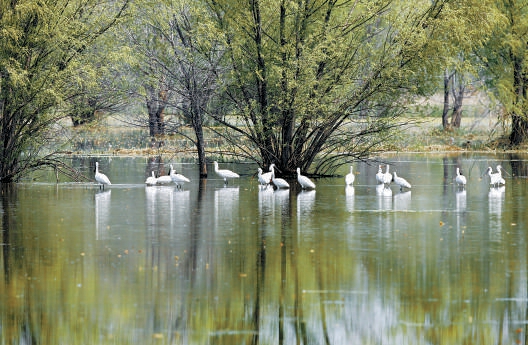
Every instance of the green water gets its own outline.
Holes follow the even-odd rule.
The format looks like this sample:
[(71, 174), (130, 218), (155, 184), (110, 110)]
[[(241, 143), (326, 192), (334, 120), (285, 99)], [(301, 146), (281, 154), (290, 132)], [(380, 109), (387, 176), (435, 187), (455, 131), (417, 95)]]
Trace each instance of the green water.
[[(221, 163), (221, 167), (238, 171), (242, 176), (225, 187), (222, 180), (211, 174), (209, 179), (199, 181), (196, 165), (173, 162), (175, 169), (193, 180), (181, 191), (172, 186), (146, 187), (143, 183), (153, 167), (146, 158), (100, 158), (100, 168), (114, 183), (103, 191), (93, 183), (24, 183), (2, 189), (2, 237), (0, 299), (0, 344), (427, 344), (498, 344), (525, 343), (528, 307), (527, 202), (528, 197), (526, 163), (523, 157), (476, 155), (472, 156), (412, 155), (387, 157), (392, 169), (412, 183), (411, 191), (402, 193), (393, 184), (390, 196), (376, 189), (377, 165), (355, 164), (356, 178), (354, 186), (346, 188), (342, 177), (315, 180), (316, 191), (302, 192), (293, 180), (290, 191), (261, 190), (256, 179), (256, 166)], [(501, 164), (509, 173), (504, 189), (491, 189), (482, 174), (489, 165)], [(469, 182), (464, 192), (454, 186), (455, 167), (460, 165)], [(90, 174), (95, 159), (84, 159), (73, 163)]]

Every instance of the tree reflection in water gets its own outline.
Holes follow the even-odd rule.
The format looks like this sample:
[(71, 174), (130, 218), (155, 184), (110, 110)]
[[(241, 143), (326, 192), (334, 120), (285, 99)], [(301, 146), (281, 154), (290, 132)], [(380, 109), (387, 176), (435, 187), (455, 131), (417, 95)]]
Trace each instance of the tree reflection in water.
[[(526, 333), (528, 245), (526, 203), (528, 199), (528, 181), (511, 175), (502, 191), (491, 190), (487, 181), (474, 178), (496, 157), (445, 159), (438, 155), (420, 159), (415, 156), (405, 162), (418, 182), (412, 189), (412, 202), (400, 203), (401, 192), (386, 197), (375, 192), (375, 172), (359, 164), (354, 194), (343, 188), (341, 177), (317, 183), (318, 191), (302, 192), (295, 190), (259, 192), (256, 180), (241, 178), (236, 188), (209, 187), (206, 180), (193, 179), (183, 193), (170, 186), (144, 187), (145, 166), (137, 167), (137, 185), (112, 188), (110, 199), (85, 186), (44, 184), (17, 185), (2, 191), (3, 268), (2, 301), (0, 311), (2, 338), (18, 343), (85, 343), (247, 344), (374, 343), (378, 344), (469, 343), (489, 344), (523, 342)], [(453, 183), (456, 164), (466, 168), (474, 164), (476, 173), (470, 174), (466, 191), (457, 191)], [(113, 159), (111, 168), (119, 170), (120, 159)], [(507, 160), (499, 162), (509, 170)]]

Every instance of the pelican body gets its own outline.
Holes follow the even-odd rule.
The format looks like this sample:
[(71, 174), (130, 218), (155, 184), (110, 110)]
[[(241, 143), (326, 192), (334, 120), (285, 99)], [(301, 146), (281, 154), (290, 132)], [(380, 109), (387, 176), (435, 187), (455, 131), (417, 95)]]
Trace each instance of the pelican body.
[(497, 167), (498, 172), (497, 173), (493, 173), (491, 167), (488, 167), (487, 172), (490, 178), (490, 185), (497, 187), (505, 184), (505, 180), (502, 177), (502, 175), (500, 169), (502, 168), (499, 164)]
[(172, 182), (174, 182), (177, 186), (178, 190), (179, 189), (183, 188), (184, 183), (186, 183), (190, 182), (190, 179), (181, 174), (175, 173), (174, 170), (171, 169), (170, 175)]
[(276, 178), (275, 175), (275, 164), (271, 164), (270, 166), (270, 170), (272, 174), (271, 181), (278, 189), (286, 189), (290, 187), (289, 183), (283, 179), (281, 178)]
[(236, 173), (230, 170), (224, 169), (218, 169), (218, 165), (217, 161), (214, 161), (214, 167), (215, 173), (219, 176), (224, 179), (224, 184), (228, 184), (228, 179), (237, 178), (241, 177)]
[(168, 184), (172, 183), (172, 179), (170, 175), (171, 175), (173, 169), (171, 164), (170, 166), (169, 173), (168, 175), (159, 176), (157, 179), (157, 184)]
[(393, 178), (392, 177), (391, 173), (389, 171), (389, 166), (387, 163), (386, 167), (386, 171), (383, 175), (383, 182), (385, 185), (389, 185), (392, 181)]
[(297, 179), (299, 184), (301, 185), (302, 189), (315, 189), (316, 186), (315, 185), (308, 177), (301, 175), (301, 173), (300, 168), (297, 168)]
[(384, 182), (384, 175), (382, 171), (382, 167), (380, 164), (378, 167), (378, 173), (376, 175), (376, 179), (378, 184), (383, 184)]
[(263, 175), (263, 171), (259, 166), (258, 171), (258, 180), (260, 185), (267, 188), (271, 182), (272, 178), (272, 174), (271, 172), (265, 173)]
[(394, 182), (398, 185), (400, 186), (400, 191), (404, 190), (402, 189), (405, 188), (411, 188), (411, 185), (408, 181), (401, 177), (397, 176), (397, 174), (398, 173), (394, 172)]
[(97, 161), (95, 164), (95, 180), (99, 183), (99, 187), (104, 189), (104, 185), (111, 185), (111, 183), (108, 177), (104, 174), (99, 172), (99, 164)]
[(170, 175), (164, 175), (157, 178), (157, 183), (160, 184), (168, 184), (172, 183), (172, 180)]
[(460, 186), (465, 187), (467, 182), (466, 178), (464, 175), (460, 174), (460, 170), (457, 166), (456, 171), (456, 176), (455, 181), (459, 187)]
[(345, 181), (346, 185), (352, 185), (355, 179), (355, 176), (353, 172), (353, 166), (350, 166), (350, 172), (345, 177)]
[(152, 175), (147, 178), (145, 182), (145, 184), (149, 186), (156, 185), (157, 183), (157, 178), (155, 177), (155, 173), (156, 172), (152, 171)]

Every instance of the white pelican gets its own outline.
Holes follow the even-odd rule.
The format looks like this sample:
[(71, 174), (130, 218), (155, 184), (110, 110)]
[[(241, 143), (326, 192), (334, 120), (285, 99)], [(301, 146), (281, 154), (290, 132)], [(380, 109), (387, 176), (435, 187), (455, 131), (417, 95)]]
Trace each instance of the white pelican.
[(171, 175), (173, 169), (172, 164), (170, 165), (169, 174), (160, 176), (157, 179), (157, 184), (168, 184), (172, 183), (172, 179), (170, 175)]
[(290, 187), (289, 183), (283, 179), (281, 178), (276, 178), (275, 176), (275, 172), (274, 167), (275, 169), (275, 164), (271, 164), (270, 166), (270, 170), (272, 174), (271, 182), (279, 189), (283, 189), (282, 188), (286, 189)]
[(155, 177), (155, 173), (156, 172), (152, 171), (152, 175), (147, 178), (145, 182), (145, 184), (150, 186), (155, 185), (156, 185), (157, 181), (157, 178)]
[(465, 188), (466, 184), (466, 178), (464, 175), (460, 174), (460, 170), (458, 166), (456, 169), (456, 176), (455, 181), (459, 187), (460, 185)]
[(497, 172), (500, 176), (501, 177), (501, 181), (499, 181), (503, 184), (505, 184), (505, 182), (503, 178), (502, 177), (502, 169), (503, 169), (501, 165), (497, 165)]
[(384, 182), (384, 175), (382, 171), (382, 167), (383, 166), (379, 165), (378, 172), (376, 175), (376, 179), (378, 183), (379, 184), (383, 184)]
[(297, 168), (297, 179), (299, 184), (301, 185), (302, 189), (315, 189), (316, 187), (314, 183), (307, 177), (302, 175), (301, 174), (300, 168)]
[(262, 176), (263, 180), (268, 181), (270, 182), (266, 183), (269, 185), (271, 182), (273, 175), (273, 173), (271, 167), (272, 165), (275, 165), (273, 164), (271, 165), (270, 164), (270, 168), (269, 172), (263, 173)]
[[(157, 183), (160, 184), (167, 184), (172, 183), (172, 179), (170, 175), (163, 175), (157, 178)], [(170, 172), (168, 173), (170, 174)]]
[(500, 171), (501, 167), (500, 165), (496, 168), (498, 168), (498, 172), (497, 173), (493, 173), (491, 167), (488, 167), (487, 172), (490, 178), (490, 185), (492, 185), (495, 187), (496, 187), (502, 184), (503, 185), (505, 184), (505, 180), (503, 179)]
[(108, 177), (104, 174), (99, 172), (99, 167), (98, 169), (99, 163), (97, 162), (95, 162), (95, 180), (99, 183), (99, 187), (104, 189), (104, 185), (111, 185), (111, 183)]
[(355, 176), (353, 172), (353, 166), (350, 166), (350, 173), (345, 176), (345, 179), (346, 185), (352, 185), (355, 179)]
[(392, 176), (389, 171), (389, 166), (387, 163), (386, 167), (386, 171), (383, 175), (383, 182), (385, 185), (389, 185), (392, 181)]
[(180, 189), (182, 188), (184, 183), (187, 183), (191, 181), (188, 178), (181, 174), (175, 173), (174, 169), (173, 171), (172, 168), (172, 164), (170, 174), (171, 180), (176, 184), (178, 189)]
[(226, 184), (228, 183), (227, 179), (230, 178), (239, 178), (240, 176), (236, 173), (230, 170), (224, 169), (218, 169), (218, 164), (215, 160), (214, 162), (214, 165), (215, 173), (219, 176), (224, 179), (224, 184)]
[(402, 191), (404, 187), (407, 188), (411, 188), (411, 184), (403, 178), (397, 176), (396, 172), (394, 172), (394, 182), (398, 185), (400, 186), (400, 191)]
[(259, 166), (258, 171), (258, 180), (261, 186), (265, 186), (267, 188), (271, 182), (272, 178), (272, 173), (270, 172), (263, 174), (263, 171)]

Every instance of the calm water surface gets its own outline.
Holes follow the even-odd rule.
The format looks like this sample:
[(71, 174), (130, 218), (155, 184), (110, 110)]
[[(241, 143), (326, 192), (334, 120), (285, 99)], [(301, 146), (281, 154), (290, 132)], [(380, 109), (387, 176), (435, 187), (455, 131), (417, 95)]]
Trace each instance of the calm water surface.
[[(412, 190), (401, 193), (394, 184), (389, 192), (375, 188), (377, 165), (355, 164), (356, 180), (353, 187), (345, 187), (343, 177), (316, 180), (316, 191), (302, 192), (292, 180), (292, 189), (284, 191), (260, 190), (254, 165), (221, 163), (221, 167), (238, 171), (242, 177), (226, 186), (215, 176), (199, 181), (196, 165), (173, 162), (175, 169), (193, 180), (181, 191), (172, 186), (146, 187), (143, 183), (152, 166), (143, 158), (100, 158), (100, 168), (114, 183), (103, 191), (94, 184), (58, 183), (22, 183), (2, 191), (2, 282), (0, 286), (0, 331), (3, 344), (457, 344), (525, 344), (528, 319), (527, 182), (528, 156), (485, 155), (417, 155), (387, 157), (392, 169), (412, 183)], [(504, 189), (490, 189), (487, 177), (480, 179), (487, 166), (500, 164), (509, 172)], [(460, 165), (469, 182), (465, 191), (459, 191), (454, 184), (455, 167)], [(96, 159), (76, 159), (72, 163), (88, 173)]]

